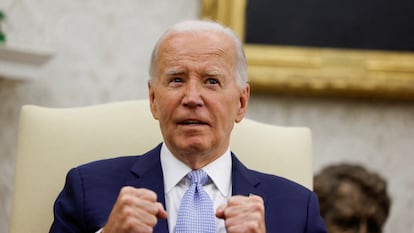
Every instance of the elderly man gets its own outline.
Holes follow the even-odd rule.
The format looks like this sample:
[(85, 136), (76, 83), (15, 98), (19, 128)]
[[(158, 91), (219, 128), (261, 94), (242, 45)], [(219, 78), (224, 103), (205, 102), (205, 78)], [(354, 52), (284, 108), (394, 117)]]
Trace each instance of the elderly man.
[(74, 168), (69, 172), (65, 186), (56, 201), (54, 210), (55, 219), (50, 232), (88, 232), (101, 231), (105, 233), (118, 232), (258, 232), (326, 232), (324, 223), (319, 213), (317, 197), (313, 192), (287, 179), (250, 170), (243, 165), (231, 151), (229, 147), (230, 137), (234, 124), (240, 122), (246, 113), (250, 92), (250, 88), (247, 82), (247, 67), (242, 44), (233, 31), (217, 23), (206, 21), (184, 21), (173, 26), (158, 41), (153, 51), (150, 70), (149, 92), (150, 108), (154, 118), (158, 120), (164, 141), (152, 150), (141, 156), (129, 156), (94, 162)]

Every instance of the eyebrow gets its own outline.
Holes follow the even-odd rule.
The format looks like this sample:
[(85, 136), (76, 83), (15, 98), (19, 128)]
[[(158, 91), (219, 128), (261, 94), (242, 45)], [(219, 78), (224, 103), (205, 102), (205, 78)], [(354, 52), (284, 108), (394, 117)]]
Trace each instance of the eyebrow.
[[(175, 75), (179, 75), (185, 73), (185, 71), (181, 69), (169, 69), (164, 73), (169, 76)], [(205, 74), (208, 76), (216, 76), (220, 75), (220, 72), (215, 70), (211, 71), (207, 71)]]
[(184, 70), (180, 69), (169, 69), (164, 73), (167, 75), (174, 75), (183, 74), (184, 72)]
[(205, 75), (212, 76), (217, 76), (221, 74), (217, 71), (209, 71), (205, 73), (207, 74)]

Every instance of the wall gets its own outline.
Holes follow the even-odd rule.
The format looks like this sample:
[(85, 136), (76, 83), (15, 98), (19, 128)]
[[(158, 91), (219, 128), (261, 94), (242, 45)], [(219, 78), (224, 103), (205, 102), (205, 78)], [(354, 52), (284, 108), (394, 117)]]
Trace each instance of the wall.
[[(119, 1), (99, 0), (82, 1), (78, 0), (2, 0), (0, 4), (0, 8), (5, 9), (8, 17), (5, 27), (9, 42), (49, 48), (56, 50), (53, 59), (40, 70), (41, 78), (31, 81), (19, 81), (0, 78), (0, 233), (7, 233), (7, 225), (11, 204), (19, 111), (20, 107), (25, 104), (34, 104), (57, 107), (79, 106), (113, 101), (143, 98), (147, 96), (146, 82), (150, 51), (156, 39), (167, 26), (179, 20), (198, 17), (199, 2), (192, 0), (155, 0), (151, 1), (139, 0), (123, 0)], [(330, 163), (344, 160), (360, 162), (387, 177), (394, 202), (391, 216), (386, 228), (386, 232), (414, 232), (414, 220), (410, 217), (414, 203), (414, 198), (408, 193), (413, 193), (414, 187), (413, 173), (408, 166), (414, 163), (412, 155), (414, 136), (414, 104), (323, 99), (278, 97), (253, 93), (248, 114), (248, 117), (274, 124), (308, 126), (312, 128), (314, 140), (314, 161), (315, 171)]]
[(380, 101), (328, 99), (296, 98), (270, 96), (255, 94), (251, 100), (248, 116), (255, 119), (273, 124), (297, 126), (307, 126), (312, 129), (313, 139), (314, 171), (318, 172), (321, 168), (329, 164), (341, 162), (361, 163), (369, 169), (377, 172), (388, 180), (388, 187), (392, 200), (391, 214), (385, 227), (385, 233), (398, 232), (414, 232), (414, 221), (411, 215), (414, 204), (414, 199), (412, 194), (414, 190), (414, 173), (411, 167), (414, 163), (413, 153), (414, 131), (414, 103), (400, 103)]

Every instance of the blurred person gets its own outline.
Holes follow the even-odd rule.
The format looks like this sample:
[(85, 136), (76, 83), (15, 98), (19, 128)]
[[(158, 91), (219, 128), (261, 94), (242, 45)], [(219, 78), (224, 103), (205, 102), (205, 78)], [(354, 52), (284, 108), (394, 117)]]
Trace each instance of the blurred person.
[(376, 173), (368, 170), (360, 165), (343, 163), (328, 166), (321, 170), (314, 178), (314, 190), (318, 196), (320, 204), (321, 215), (325, 220), (327, 227), (328, 233), (381, 233), (388, 216), (390, 209), (391, 201), (387, 191), (387, 184), (385, 180)]

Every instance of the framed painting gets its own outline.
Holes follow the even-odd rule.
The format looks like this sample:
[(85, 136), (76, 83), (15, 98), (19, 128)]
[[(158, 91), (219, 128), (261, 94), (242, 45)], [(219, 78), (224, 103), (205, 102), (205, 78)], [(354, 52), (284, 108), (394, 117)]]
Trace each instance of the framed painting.
[[(249, 81), (254, 92), (261, 92), (305, 96), (351, 97), (402, 100), (414, 101), (414, 13), (414, 0), (400, 0), (390, 1), (384, 0), (314, 1), (234, 0), (201, 0), (201, 17), (218, 21), (232, 28), (243, 39), (249, 70)], [(337, 5), (345, 2), (349, 5)]]

